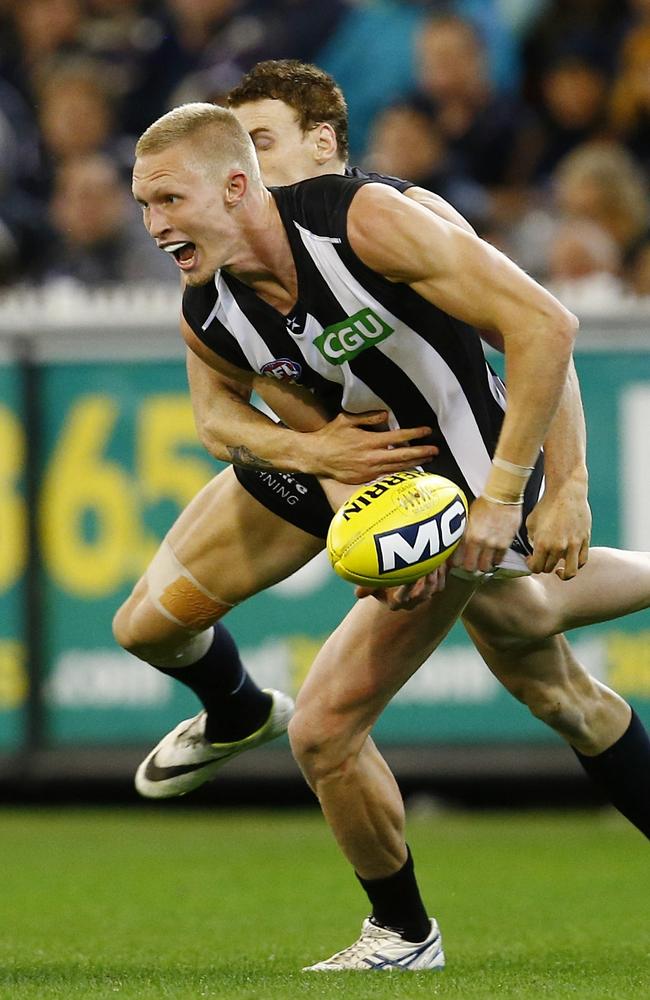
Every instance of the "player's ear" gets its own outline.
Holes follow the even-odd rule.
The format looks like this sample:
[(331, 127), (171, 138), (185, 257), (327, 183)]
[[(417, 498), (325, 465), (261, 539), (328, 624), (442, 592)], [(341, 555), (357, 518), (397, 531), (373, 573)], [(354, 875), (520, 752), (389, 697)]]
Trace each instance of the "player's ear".
[(228, 174), (225, 191), (225, 201), (227, 206), (233, 207), (239, 203), (245, 195), (248, 188), (248, 179), (245, 173), (240, 170), (233, 170)]
[(315, 132), (315, 155), (316, 161), (320, 164), (324, 164), (335, 158), (338, 153), (338, 144), (335, 131), (329, 123), (324, 122), (317, 125)]

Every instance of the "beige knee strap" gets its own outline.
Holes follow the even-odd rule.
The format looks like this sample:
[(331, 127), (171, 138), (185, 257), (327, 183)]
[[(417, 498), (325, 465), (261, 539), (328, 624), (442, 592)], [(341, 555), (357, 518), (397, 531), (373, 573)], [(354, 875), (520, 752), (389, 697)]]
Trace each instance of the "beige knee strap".
[(168, 542), (164, 540), (146, 571), (146, 576), (150, 598), (161, 614), (169, 620), (185, 628), (200, 631), (206, 628), (221, 617), (235, 605), (225, 602), (209, 591), (180, 563)]

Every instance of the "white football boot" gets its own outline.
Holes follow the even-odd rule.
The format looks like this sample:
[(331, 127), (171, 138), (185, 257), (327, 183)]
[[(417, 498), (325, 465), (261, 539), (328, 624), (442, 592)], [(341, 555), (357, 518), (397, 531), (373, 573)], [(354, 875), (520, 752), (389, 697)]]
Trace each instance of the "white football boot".
[(184, 795), (212, 779), (223, 765), (233, 757), (276, 738), (286, 731), (294, 710), (294, 704), (291, 698), (282, 692), (272, 689), (264, 689), (273, 698), (269, 717), (257, 731), (240, 740), (228, 743), (212, 743), (204, 737), (206, 714), (205, 709), (193, 718), (182, 722), (159, 742), (138, 767), (135, 777), (135, 788), (145, 798), (164, 798)]
[(374, 924), (369, 917), (363, 923), (361, 936), (353, 945), (335, 954), (329, 959), (304, 968), (303, 971), (376, 970), (384, 971), (399, 970), (404, 971), (437, 970), (444, 968), (445, 962), (440, 931), (436, 919), (431, 919), (431, 932), (423, 942), (410, 942), (402, 938), (398, 933)]

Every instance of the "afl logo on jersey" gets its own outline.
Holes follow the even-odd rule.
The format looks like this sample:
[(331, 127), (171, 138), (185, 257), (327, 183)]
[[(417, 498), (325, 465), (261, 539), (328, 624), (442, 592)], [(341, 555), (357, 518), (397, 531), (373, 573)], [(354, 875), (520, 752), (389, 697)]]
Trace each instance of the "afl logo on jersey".
[(263, 365), (260, 370), (260, 374), (271, 376), (281, 380), (296, 382), (302, 374), (302, 368), (300, 364), (288, 358), (280, 358), (268, 362)]

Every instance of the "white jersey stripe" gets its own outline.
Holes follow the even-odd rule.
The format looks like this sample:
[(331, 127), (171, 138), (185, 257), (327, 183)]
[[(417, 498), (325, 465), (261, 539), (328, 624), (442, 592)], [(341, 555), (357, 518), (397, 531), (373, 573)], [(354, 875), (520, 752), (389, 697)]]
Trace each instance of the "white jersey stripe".
[[(205, 331), (216, 317), (219, 309), (219, 299), (217, 295), (217, 298), (212, 309), (205, 320), (202, 324), (202, 330)], [(213, 279), (215, 287), (219, 288), (220, 271), (215, 272), (214, 279)]]
[(216, 278), (216, 284), (218, 296), (214, 311), (217, 320), (236, 338), (253, 371), (259, 372), (266, 363), (273, 361), (274, 357), (263, 339), (238, 305), (228, 286), (219, 272)]
[(303, 334), (291, 334), (309, 366), (330, 381), (338, 381), (343, 387), (341, 406), (344, 410), (355, 413), (371, 410), (386, 410), (388, 414), (388, 426), (394, 429), (399, 426), (394, 415), (385, 402), (368, 387), (351, 369), (349, 363), (337, 366), (328, 362), (314, 345), (314, 341), (323, 330), (323, 326), (310, 314), (308, 313)]
[(488, 384), (493, 397), (500, 407), (505, 413), (506, 407), (506, 399), (503, 382), (490, 368), (486, 361), (486, 369)]
[(332, 245), (320, 240), (314, 240), (311, 233), (296, 223), (303, 243), (332, 292), (349, 316), (364, 307), (370, 307), (397, 332), (375, 346), (401, 369), (430, 404), (436, 415), (442, 433), (472, 493), (477, 496), (482, 492), (491, 466), (491, 460), (470, 405), (459, 381), (444, 359), (434, 347), (379, 302), (360, 283), (347, 268)]
[[(378, 349), (397, 363), (424, 397), (431, 402), (442, 433), (472, 493), (477, 497), (482, 492), (489, 474), (492, 461), (469, 403), (455, 375), (435, 349), (404, 323), (396, 327), (396, 338), (390, 338), (378, 345)], [(372, 307), (381, 315), (381, 304)], [(395, 342), (398, 337), (403, 341), (401, 347)], [(431, 389), (435, 385), (433, 401)], [(402, 348), (406, 340), (406, 352)]]

